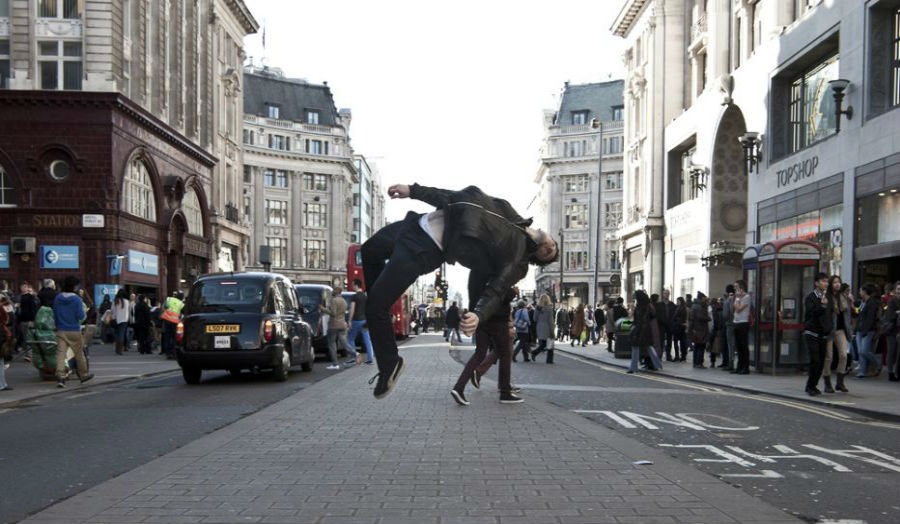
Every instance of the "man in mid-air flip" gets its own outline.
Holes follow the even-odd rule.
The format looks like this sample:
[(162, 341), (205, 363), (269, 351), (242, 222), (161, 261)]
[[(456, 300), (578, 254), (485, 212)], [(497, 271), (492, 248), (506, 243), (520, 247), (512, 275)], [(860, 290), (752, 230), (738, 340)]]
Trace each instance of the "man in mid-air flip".
[(419, 276), (433, 271), (443, 263), (456, 263), (488, 276), (483, 291), (477, 300), (470, 298), (475, 305), (461, 320), (460, 327), (467, 336), (471, 336), (482, 321), (491, 317), (506, 298), (507, 291), (526, 275), (529, 263), (545, 266), (558, 258), (558, 245), (546, 232), (530, 228), (531, 220), (524, 220), (507, 201), (487, 195), (473, 185), (457, 192), (413, 184), (391, 186), (388, 191), (390, 198), (412, 198), (433, 205), (436, 211), (425, 214), (409, 212), (403, 220), (384, 227), (363, 244), (361, 249), (365, 281), (370, 283), (366, 314), (378, 368), (374, 396), (380, 399), (389, 394), (403, 370), (403, 359), (399, 356), (391, 322), (390, 307)]

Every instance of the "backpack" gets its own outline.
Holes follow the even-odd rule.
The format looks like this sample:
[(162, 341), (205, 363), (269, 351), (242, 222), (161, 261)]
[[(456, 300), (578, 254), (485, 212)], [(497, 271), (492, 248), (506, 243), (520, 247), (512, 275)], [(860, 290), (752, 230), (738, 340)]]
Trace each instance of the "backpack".
[(515, 316), (515, 330), (518, 332), (528, 332), (530, 327), (530, 322), (527, 313), (525, 309), (520, 309)]

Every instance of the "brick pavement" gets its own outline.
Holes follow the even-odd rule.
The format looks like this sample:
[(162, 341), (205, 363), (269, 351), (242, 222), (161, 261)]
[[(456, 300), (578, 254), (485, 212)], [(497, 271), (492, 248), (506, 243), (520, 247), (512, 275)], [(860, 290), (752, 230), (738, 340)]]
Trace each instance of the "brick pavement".
[[(402, 352), (408, 367), (395, 393), (379, 402), (371, 397), (370, 368), (351, 369), (319, 382), (280, 402), (160, 458), (23, 520), (26, 524), (143, 522), (372, 524), (661, 523), (794, 523), (799, 521), (753, 497), (654, 450), (585, 419), (531, 397), (519, 405), (499, 405), (495, 382), (485, 380), (481, 390), (470, 394), (473, 405), (465, 409), (454, 404), (447, 393), (461, 367), (449, 357), (446, 346), (434, 336), (422, 336)], [(633, 466), (634, 460), (653, 460), (650, 466)]]

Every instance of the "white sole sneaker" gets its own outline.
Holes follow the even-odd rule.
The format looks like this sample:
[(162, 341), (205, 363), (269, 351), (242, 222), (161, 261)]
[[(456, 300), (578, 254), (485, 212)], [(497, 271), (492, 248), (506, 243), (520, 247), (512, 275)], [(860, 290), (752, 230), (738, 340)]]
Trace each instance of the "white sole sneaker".
[(454, 401), (461, 406), (467, 406), (471, 403), (465, 399), (462, 394), (461, 394), (455, 390), (451, 390), (451, 395)]

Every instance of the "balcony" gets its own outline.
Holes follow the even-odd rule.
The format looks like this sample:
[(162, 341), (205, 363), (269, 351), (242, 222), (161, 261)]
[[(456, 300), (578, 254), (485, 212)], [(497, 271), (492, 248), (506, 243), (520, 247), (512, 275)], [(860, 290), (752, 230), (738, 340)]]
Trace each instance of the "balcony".
[(244, 115), (244, 122), (249, 124), (262, 125), (290, 130), (296, 132), (300, 132), (323, 135), (344, 136), (344, 129), (338, 126), (329, 126), (313, 124), (308, 124), (297, 122), (290, 120), (268, 118), (255, 115)]
[[(579, 125), (557, 125), (551, 126), (549, 131), (551, 136), (564, 136), (596, 133), (599, 131), (592, 128), (591, 123)], [(624, 127), (624, 121), (604, 121), (603, 126), (604, 134), (617, 132), (621, 132)]]
[(226, 220), (235, 223), (239, 223), (240, 220), (239, 211), (237, 207), (230, 203), (225, 205), (225, 213), (224, 213)]

